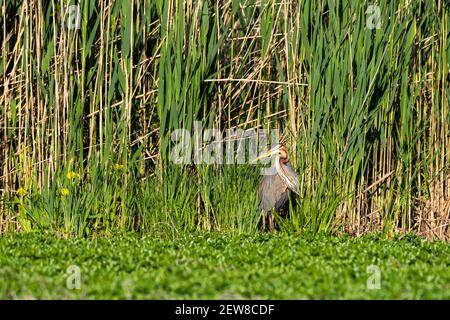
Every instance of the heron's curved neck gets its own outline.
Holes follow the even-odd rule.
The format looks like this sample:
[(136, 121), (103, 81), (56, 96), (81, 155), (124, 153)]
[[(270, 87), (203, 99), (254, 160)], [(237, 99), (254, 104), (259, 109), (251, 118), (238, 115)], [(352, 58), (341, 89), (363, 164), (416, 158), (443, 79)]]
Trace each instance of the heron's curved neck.
[(289, 161), (289, 157), (288, 153), (287, 153), (283, 151), (279, 157), (279, 161), (283, 163), (283, 164), (287, 164)]
[(277, 156), (275, 160), (275, 167), (278, 174), (281, 175), (283, 174), (283, 172), (281, 168), (281, 163), (282, 159), (277, 155)]
[(275, 164), (276, 171), (277, 171), (280, 176), (284, 176), (284, 170), (282, 170), (282, 164), (285, 165), (289, 162), (289, 156), (287, 152), (282, 148), (279, 153), (279, 154), (276, 155)]

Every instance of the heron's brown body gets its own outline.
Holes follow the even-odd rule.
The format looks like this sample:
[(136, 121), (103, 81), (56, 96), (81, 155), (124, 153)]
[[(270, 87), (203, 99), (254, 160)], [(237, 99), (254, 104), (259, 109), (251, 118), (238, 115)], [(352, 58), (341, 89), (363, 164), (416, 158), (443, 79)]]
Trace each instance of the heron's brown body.
[(277, 154), (278, 156), (272, 169), (273, 174), (263, 176), (258, 189), (260, 222), (259, 221), (260, 228), (265, 229), (268, 227), (269, 231), (273, 231), (275, 227), (273, 212), (282, 213), (285, 211), (289, 196), (290, 190), (298, 194), (298, 180), (297, 175), (290, 163), (287, 149), (283, 146), (278, 146), (262, 156)]

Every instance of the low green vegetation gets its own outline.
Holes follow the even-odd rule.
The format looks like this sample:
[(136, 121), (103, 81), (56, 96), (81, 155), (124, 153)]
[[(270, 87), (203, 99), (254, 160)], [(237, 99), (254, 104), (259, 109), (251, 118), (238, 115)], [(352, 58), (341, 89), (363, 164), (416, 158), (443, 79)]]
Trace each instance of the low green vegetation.
[[(0, 299), (48, 298), (91, 299), (107, 298), (118, 299), (142, 298), (161, 299), (168, 298), (219, 299), (305, 299), (344, 298), (367, 299), (378, 298), (411, 299), (415, 298), (434, 299), (450, 299), (450, 245), (444, 242), (429, 242), (408, 234), (402, 239), (387, 239), (383, 236), (374, 235), (357, 238), (321, 236), (276, 234), (272, 235), (255, 233), (238, 236), (221, 233), (199, 233), (177, 237), (140, 236), (133, 234), (96, 239), (71, 239), (65, 240), (34, 234), (7, 236), (0, 239)], [(80, 289), (68, 289), (67, 280), (71, 285), (72, 265), (80, 268)], [(380, 289), (368, 289), (367, 282), (374, 283), (374, 268), (380, 268)]]

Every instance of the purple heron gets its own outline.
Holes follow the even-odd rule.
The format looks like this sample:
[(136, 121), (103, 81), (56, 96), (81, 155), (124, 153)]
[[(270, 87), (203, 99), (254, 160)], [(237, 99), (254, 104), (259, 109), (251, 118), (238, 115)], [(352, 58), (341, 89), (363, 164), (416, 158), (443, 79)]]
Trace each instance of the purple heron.
[(258, 189), (259, 205), (258, 212), (260, 215), (259, 225), (261, 229), (265, 230), (267, 224), (269, 231), (273, 232), (275, 226), (273, 212), (279, 213), (283, 212), (287, 203), (289, 193), (293, 191), (296, 195), (300, 193), (299, 188), (298, 176), (289, 161), (289, 156), (287, 148), (282, 145), (278, 145), (259, 156), (253, 161), (268, 157), (275, 156), (275, 158), (270, 173), (263, 176)]

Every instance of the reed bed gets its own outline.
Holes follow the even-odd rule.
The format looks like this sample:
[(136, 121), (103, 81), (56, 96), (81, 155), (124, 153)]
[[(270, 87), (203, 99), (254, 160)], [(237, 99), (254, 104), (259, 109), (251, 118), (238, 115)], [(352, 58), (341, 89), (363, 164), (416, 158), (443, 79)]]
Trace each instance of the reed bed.
[(195, 122), (200, 120), (204, 128), (255, 130), (280, 128), (291, 151), (293, 164), (300, 176), (301, 194), (280, 228), (287, 232), (317, 232), (361, 234), (376, 231), (389, 235), (413, 231), (427, 238), (450, 239), (450, 84), (449, 1), (350, 1), (208, 0), (79, 1), (2, 0), (0, 82), (0, 223), (1, 233), (40, 230), (66, 236), (86, 236), (108, 234), (117, 230), (177, 233), (202, 229), (238, 232), (256, 231), (256, 194), (259, 172), (253, 165), (175, 165), (171, 158), (171, 134), (180, 127), (193, 132)]

